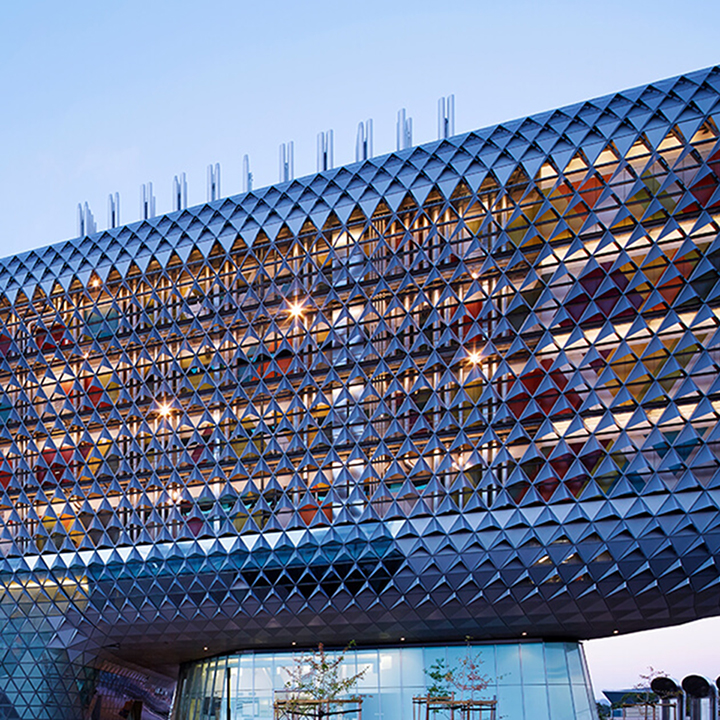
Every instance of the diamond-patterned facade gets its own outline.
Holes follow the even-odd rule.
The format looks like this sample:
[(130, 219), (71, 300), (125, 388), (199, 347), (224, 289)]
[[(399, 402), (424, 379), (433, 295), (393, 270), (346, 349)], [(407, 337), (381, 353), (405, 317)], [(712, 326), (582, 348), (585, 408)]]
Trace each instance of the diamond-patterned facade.
[(720, 70), (711, 69), (414, 148), (0, 260), (0, 617), (4, 700), (22, 717), (79, 717), (88, 704), (79, 678), (104, 657), (157, 667), (243, 647), (311, 645), (325, 635), (366, 643), (463, 639), (591, 637), (676, 623), (718, 613), (720, 406), (720, 238)]

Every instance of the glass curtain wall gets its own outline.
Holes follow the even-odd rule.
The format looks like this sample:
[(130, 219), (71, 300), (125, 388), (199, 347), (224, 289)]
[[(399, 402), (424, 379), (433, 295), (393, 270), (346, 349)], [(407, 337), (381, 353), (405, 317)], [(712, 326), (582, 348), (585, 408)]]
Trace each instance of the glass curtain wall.
[[(363, 698), (363, 720), (401, 720), (412, 717), (412, 697), (426, 694), (428, 677), (426, 671), (439, 660), (443, 660), (447, 667), (455, 667), (467, 653), (481, 660), (480, 670), (490, 681), (487, 690), (476, 695), (476, 699), (497, 699), (497, 717), (508, 720), (590, 720), (595, 717), (595, 705), (582, 647), (577, 643), (537, 642), (463, 646), (447, 646), (359, 649), (346, 652), (343, 670), (345, 677), (366, 671), (356, 690)], [(274, 692), (284, 690), (289, 668), (294, 667), (296, 654), (287, 652), (267, 653), (246, 653), (217, 657), (187, 665), (182, 669), (173, 720), (272, 720)]]

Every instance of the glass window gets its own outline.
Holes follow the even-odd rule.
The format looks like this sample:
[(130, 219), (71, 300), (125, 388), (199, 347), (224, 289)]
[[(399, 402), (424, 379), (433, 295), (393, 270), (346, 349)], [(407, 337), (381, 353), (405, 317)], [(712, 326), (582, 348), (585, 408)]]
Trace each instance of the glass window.
[(496, 651), (497, 657), (498, 686), (519, 684), (521, 680), (519, 649), (517, 645), (509, 645), (498, 645)]
[(295, 667), (294, 655), (282, 654), (276, 654), (274, 657), (274, 681), (273, 685), (276, 690), (284, 688), (286, 682), (290, 679), (289, 671)]
[[(412, 709), (413, 705), (412, 701), (414, 697), (425, 695), (425, 688), (411, 687), (404, 687), (401, 693), (401, 706), (403, 709), (403, 714), (399, 717), (403, 718), (408, 717), (412, 717)], [(440, 720), (439, 715), (437, 720)]]
[[(363, 693), (363, 701), (362, 714), (364, 720), (372, 719), (373, 720), (378, 720), (382, 717), (381, 712), (381, 695), (377, 692), (373, 694), (367, 694)], [(386, 720), (390, 720), (390, 716), (385, 715)]]
[(571, 680), (574, 683), (586, 683), (586, 678), (583, 669), (580, 645), (570, 643), (565, 645), (567, 662)]
[[(409, 708), (403, 708), (402, 703), (402, 697), (400, 691), (383, 691), (382, 695), (381, 710), (383, 720), (400, 720), (408, 716), (408, 712)], [(365, 712), (363, 712), (363, 717), (366, 717)]]
[[(445, 658), (448, 666), (453, 667), (458, 666), (459, 662), (467, 655), (468, 650), (468, 646), (451, 646), (446, 648)], [(470, 649), (471, 654), (474, 649)]]
[(256, 714), (252, 720), (263, 720), (273, 718), (273, 695), (263, 695), (256, 698), (255, 709)]
[[(482, 659), (481, 671), (491, 681), (488, 689), (478, 695), (484, 699), (498, 698), (497, 717), (514, 720), (594, 720), (594, 707), (579, 646), (573, 643), (503, 643), (468, 647), (464, 645), (407, 648), (355, 650), (348, 652), (342, 670), (343, 677), (349, 677), (367, 667), (367, 672), (356, 690), (364, 696), (363, 718), (367, 720), (393, 720), (412, 716), (412, 697), (426, 694), (428, 678), (425, 672), (435, 661), (444, 660), (450, 668), (457, 665), (469, 653)], [(226, 668), (231, 667), (232, 720), (272, 720), (274, 692), (283, 689), (287, 678), (285, 668), (292, 667), (296, 653), (248, 653), (200, 662), (186, 669), (186, 682), (182, 685), (181, 714), (189, 720), (225, 720)], [(328, 653), (334, 659), (338, 653)]]
[[(497, 716), (500, 718), (506, 718), (509, 720), (522, 719), (527, 717), (523, 714), (523, 701), (522, 686), (519, 684), (508, 684), (498, 687), (497, 704)], [(535, 720), (532, 715), (526, 720)], [(555, 715), (552, 720), (556, 720)]]
[(574, 706), (569, 685), (555, 684), (547, 685), (550, 702), (550, 709), (552, 720), (575, 720), (575, 713)]
[(548, 683), (563, 683), (568, 684), (569, 682), (565, 644), (555, 643), (547, 643), (545, 647), (545, 653), (547, 665), (547, 677)]
[(379, 689), (378, 664), (378, 651), (360, 651), (356, 653), (357, 668), (357, 672), (367, 669), (363, 677), (358, 684), (358, 690), (362, 693), (377, 693)]
[(497, 672), (496, 654), (497, 646), (495, 645), (485, 645), (477, 648), (480, 653), (480, 656), (483, 662), (482, 669), (482, 673), (484, 674), (490, 679), (491, 683), (488, 690), (490, 691), (497, 683), (498, 670)]
[[(523, 692), (524, 694), (524, 702), (525, 716), (526, 720), (550, 720), (547, 688), (543, 685), (525, 685)], [(505, 714), (501, 709), (498, 714), (502, 716)]]
[(441, 647), (427, 647), (422, 649), (422, 651), (424, 662), (424, 669), (428, 669), (433, 664), (439, 660), (447, 661), (447, 648)]
[(535, 684), (546, 684), (545, 669), (545, 660), (543, 650), (543, 645), (538, 643), (524, 644), (520, 646), (522, 665), (522, 680), (524, 685)]
[(578, 720), (589, 720), (594, 719), (594, 708), (595, 704), (590, 695), (587, 686), (583, 684), (574, 684), (571, 685), (572, 690), (572, 694), (575, 706), (575, 715)]
[(269, 655), (263, 655), (259, 654), (254, 656), (254, 692), (272, 691), (274, 687), (273, 682), (273, 656)]
[(400, 672), (400, 650), (381, 650), (379, 653), (379, 676), (381, 685), (383, 689), (391, 689), (400, 688), (401, 681)]
[(239, 656), (238, 669), (237, 686), (239, 693), (252, 693), (253, 689), (253, 677), (254, 671), (253, 667), (254, 659), (252, 655), (248, 654)]
[(424, 663), (423, 650), (419, 648), (406, 648), (401, 651), (401, 683), (403, 688), (418, 688), (414, 694), (418, 694), (425, 689), (426, 680)]

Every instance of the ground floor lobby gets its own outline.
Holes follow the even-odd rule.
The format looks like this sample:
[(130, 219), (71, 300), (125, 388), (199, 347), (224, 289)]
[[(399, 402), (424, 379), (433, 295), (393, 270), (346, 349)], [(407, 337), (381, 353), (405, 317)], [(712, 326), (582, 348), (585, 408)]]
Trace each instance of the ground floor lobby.
[[(590, 720), (595, 717), (595, 706), (583, 650), (578, 642), (521, 642), (511, 643), (434, 646), (401, 646), (370, 649), (359, 647), (345, 652), (342, 674), (347, 677), (365, 671), (355, 690), (363, 698), (362, 719), (368, 720), (410, 720), (413, 716), (413, 698), (425, 695), (433, 681), (427, 673), (441, 661), (448, 668), (459, 667), (467, 656), (477, 661), (478, 671), (490, 681), (485, 690), (474, 695), (478, 699), (497, 699), (497, 720)], [(172, 720), (272, 720), (274, 700), (285, 690), (289, 670), (295, 668), (298, 652), (241, 652), (230, 655), (210, 658), (186, 665), (182, 669), (175, 700)]]

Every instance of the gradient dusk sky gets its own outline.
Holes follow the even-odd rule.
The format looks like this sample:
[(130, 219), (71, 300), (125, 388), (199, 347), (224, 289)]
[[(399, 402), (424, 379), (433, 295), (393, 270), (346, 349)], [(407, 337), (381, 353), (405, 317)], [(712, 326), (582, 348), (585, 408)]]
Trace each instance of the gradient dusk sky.
[[(207, 164), (221, 163), (223, 197), (241, 192), (241, 157), (248, 152), (257, 188), (277, 181), (278, 143), (294, 140), (296, 177), (315, 172), (316, 133), (334, 128), (336, 165), (352, 162), (358, 121), (374, 118), (376, 155), (394, 151), (396, 112), (404, 106), (413, 120), (415, 145), (436, 139), (436, 99), (454, 92), (456, 99), (456, 132), (463, 132), (720, 63), (720, 2), (649, 0), (486, 1), (366, 0), (362, 2), (268, 0), (264, 2), (163, 0), (5, 1), (0, 24), (0, 127), (0, 256), (13, 254), (76, 236), (76, 203), (88, 201), (100, 230), (107, 227), (107, 194), (120, 192), (122, 223), (138, 221), (140, 183), (154, 182), (158, 214), (169, 211), (173, 175), (187, 172), (191, 206), (205, 201)], [(681, 675), (697, 671), (715, 677), (720, 673), (720, 654), (704, 650), (720, 647), (720, 619), (674, 629), (586, 643), (595, 689), (634, 685), (649, 665)]]

